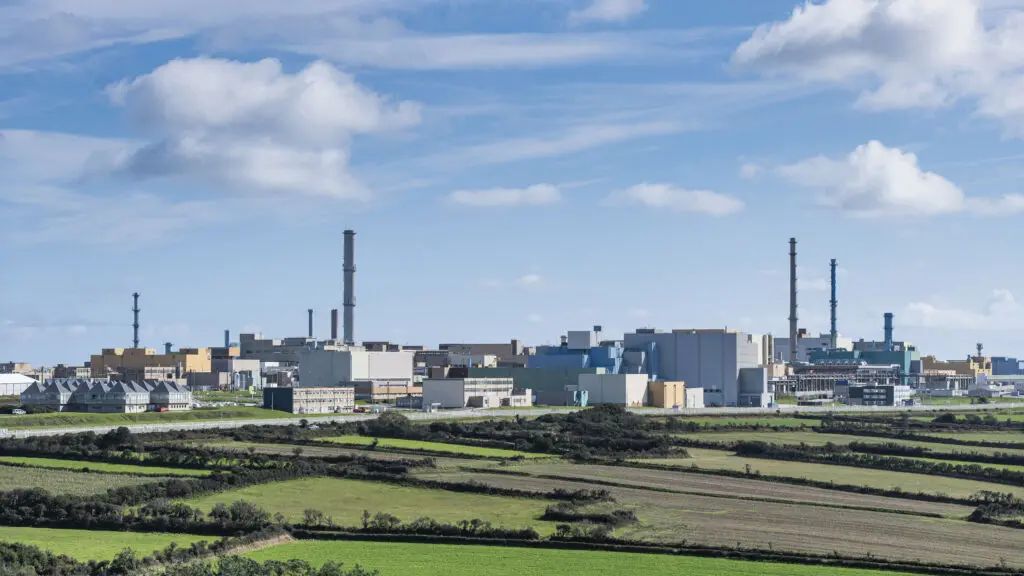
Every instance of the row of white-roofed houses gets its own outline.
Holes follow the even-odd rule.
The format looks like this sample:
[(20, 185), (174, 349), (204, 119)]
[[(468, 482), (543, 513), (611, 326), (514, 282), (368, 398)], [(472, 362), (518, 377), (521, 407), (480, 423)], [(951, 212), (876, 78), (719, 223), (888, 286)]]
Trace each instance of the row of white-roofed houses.
[(179, 411), (191, 409), (192, 394), (185, 385), (172, 381), (121, 382), (93, 379), (55, 379), (30, 385), (20, 396), (22, 405), (45, 408), (55, 411), (106, 413), (137, 413), (149, 411)]

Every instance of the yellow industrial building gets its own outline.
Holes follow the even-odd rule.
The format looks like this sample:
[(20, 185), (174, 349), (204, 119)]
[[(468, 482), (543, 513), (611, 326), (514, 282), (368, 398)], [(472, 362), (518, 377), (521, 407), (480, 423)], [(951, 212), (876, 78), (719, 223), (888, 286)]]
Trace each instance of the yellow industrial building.
[(90, 365), (92, 378), (105, 378), (111, 375), (123, 375), (126, 371), (135, 374), (153, 372), (158, 368), (173, 372), (180, 370), (180, 378), (191, 372), (211, 372), (211, 350), (207, 348), (182, 348), (175, 352), (159, 353), (154, 349), (147, 348), (103, 349), (99, 355), (92, 355)]
[(649, 400), (648, 406), (663, 408), (672, 408), (676, 406), (682, 407), (686, 406), (685, 397), (685, 384), (681, 381), (670, 382), (666, 381), (655, 381), (648, 384)]
[(973, 356), (965, 360), (940, 361), (934, 356), (924, 356), (921, 358), (922, 368), (922, 372), (941, 371), (951, 371), (957, 375), (975, 377), (980, 374), (992, 375), (992, 362), (990, 357), (984, 356)]

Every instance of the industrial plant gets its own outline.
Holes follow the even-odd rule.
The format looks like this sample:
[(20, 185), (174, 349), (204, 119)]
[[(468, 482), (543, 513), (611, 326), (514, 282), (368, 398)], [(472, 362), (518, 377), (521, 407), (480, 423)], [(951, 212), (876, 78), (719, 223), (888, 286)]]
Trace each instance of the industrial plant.
[(811, 405), (833, 404), (899, 406), (914, 404), (925, 398), (1015, 396), (1024, 392), (1024, 364), (1013, 358), (984, 356), (981, 343), (965, 360), (941, 361), (921, 353), (914, 344), (896, 339), (894, 313), (879, 313), (881, 340), (843, 338), (838, 329), (838, 259), (830, 259), (829, 332), (815, 335), (800, 327), (798, 316), (797, 238), (789, 238), (789, 293), (788, 338), (717, 328), (658, 329), (646, 326), (621, 335), (608, 335), (599, 324), (588, 330), (567, 330), (556, 345), (529, 346), (512, 337), (505, 343), (444, 343), (431, 347), (365, 340), (357, 344), (355, 333), (355, 231), (344, 230), (340, 338), (338, 308), (330, 309), (330, 338), (316, 339), (314, 329), (315, 309), (306, 309), (307, 333), (303, 337), (269, 338), (257, 333), (242, 333), (234, 343), (226, 329), (222, 346), (181, 348), (165, 343), (162, 351), (140, 347), (140, 292), (132, 293), (132, 348), (104, 348), (84, 363), (37, 370), (23, 363), (0, 364), (1, 383), (8, 395), (20, 394), (23, 405), (57, 411), (124, 412), (183, 410), (193, 407), (192, 393), (248, 390), (267, 409), (302, 414), (349, 413), (365, 403), (412, 410), (613, 404), (683, 410), (710, 407), (771, 407), (781, 402)]

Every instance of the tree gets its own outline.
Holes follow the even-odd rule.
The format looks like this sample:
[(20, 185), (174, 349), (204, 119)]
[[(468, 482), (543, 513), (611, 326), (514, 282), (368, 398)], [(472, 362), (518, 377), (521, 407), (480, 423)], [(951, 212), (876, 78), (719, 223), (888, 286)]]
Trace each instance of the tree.
[(124, 548), (114, 559), (110, 564), (108, 571), (111, 576), (133, 576), (139, 573), (144, 564), (132, 548)]

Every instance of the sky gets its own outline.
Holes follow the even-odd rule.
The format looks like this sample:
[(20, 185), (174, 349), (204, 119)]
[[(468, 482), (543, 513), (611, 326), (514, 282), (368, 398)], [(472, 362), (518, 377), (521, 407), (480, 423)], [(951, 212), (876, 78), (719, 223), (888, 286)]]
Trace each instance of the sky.
[(432, 346), (442, 342), (555, 343), (564, 331), (601, 325), (610, 338), (638, 328), (726, 328), (784, 336), (788, 329), (788, 239), (798, 238), (800, 325), (814, 333), (828, 331), (829, 259), (838, 259), (838, 328), (845, 337), (881, 339), (883, 312), (894, 312), (896, 337), (942, 358), (962, 358), (980, 341), (991, 355), (1024, 355), (1024, 268), (1016, 261), (1024, 230), (1024, 0), (720, 0), (712, 3), (664, 0), (0, 0), (0, 360), (79, 364), (101, 348), (131, 346), (131, 293), (140, 292), (142, 346), (219, 346), (225, 329), (279, 338), (306, 335), (306, 308), (316, 309), (316, 337), (328, 337), (330, 308), (341, 308), (342, 230), (356, 230), (356, 338)]

